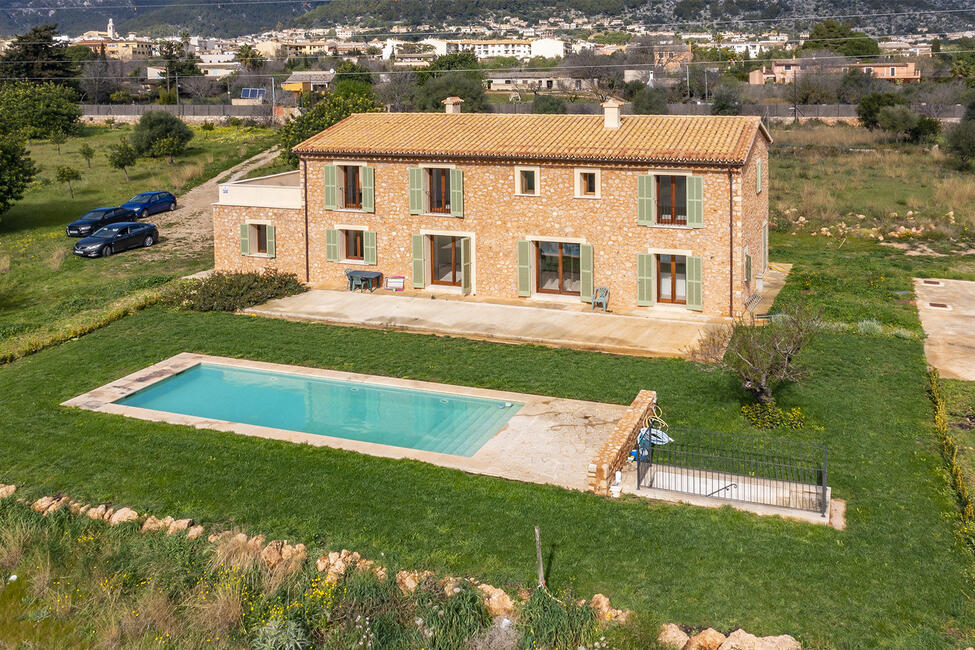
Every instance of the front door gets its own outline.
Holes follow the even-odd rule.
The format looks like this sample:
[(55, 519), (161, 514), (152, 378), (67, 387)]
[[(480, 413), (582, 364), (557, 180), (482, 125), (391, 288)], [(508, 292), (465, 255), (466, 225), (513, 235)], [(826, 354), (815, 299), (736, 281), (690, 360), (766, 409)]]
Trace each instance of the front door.
[(661, 303), (686, 304), (686, 257), (673, 255), (657, 255), (657, 301)]
[(435, 235), (431, 237), (431, 283), (435, 285), (460, 286), (462, 281), (461, 252), (460, 237)]

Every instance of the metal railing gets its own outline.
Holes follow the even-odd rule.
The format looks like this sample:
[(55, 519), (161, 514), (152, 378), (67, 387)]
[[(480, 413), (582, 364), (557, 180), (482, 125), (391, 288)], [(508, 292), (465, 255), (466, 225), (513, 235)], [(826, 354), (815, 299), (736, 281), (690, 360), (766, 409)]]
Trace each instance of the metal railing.
[(672, 439), (668, 444), (654, 445), (641, 438), (637, 451), (637, 489), (649, 488), (679, 492), (693, 495), (805, 510), (828, 514), (827, 472), (828, 452), (826, 445), (741, 434), (719, 433), (671, 427), (667, 432)]

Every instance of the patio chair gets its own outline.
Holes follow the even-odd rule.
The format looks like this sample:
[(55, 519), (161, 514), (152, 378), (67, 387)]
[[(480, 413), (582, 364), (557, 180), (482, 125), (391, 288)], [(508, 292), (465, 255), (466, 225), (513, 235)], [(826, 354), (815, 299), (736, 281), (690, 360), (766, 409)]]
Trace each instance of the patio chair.
[(609, 288), (601, 286), (596, 288), (592, 301), (592, 309), (595, 310), (597, 304), (601, 304), (604, 312), (608, 311), (608, 302), (610, 294)]
[(353, 274), (353, 269), (346, 269), (344, 273), (348, 281), (349, 291), (355, 291), (356, 289), (363, 290), (365, 286), (366, 279)]

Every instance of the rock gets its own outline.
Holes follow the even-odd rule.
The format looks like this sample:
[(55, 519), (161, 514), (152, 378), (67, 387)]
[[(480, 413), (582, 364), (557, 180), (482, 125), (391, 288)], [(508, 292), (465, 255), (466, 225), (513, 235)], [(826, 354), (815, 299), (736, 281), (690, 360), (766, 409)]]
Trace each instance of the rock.
[(102, 520), (108, 522), (114, 514), (115, 511), (114, 508), (108, 507), (102, 516)]
[(725, 635), (711, 628), (707, 629), (691, 637), (684, 647), (684, 650), (718, 650), (722, 644), (726, 639)]
[(246, 546), (252, 551), (256, 553), (260, 553), (263, 549), (265, 545), (265, 535), (258, 535), (251, 538), (246, 542)]
[(763, 637), (760, 638), (739, 629), (731, 633), (723, 643), (719, 646), (719, 650), (801, 650), (801, 644), (792, 637), (787, 635)]
[(149, 516), (142, 525), (141, 530), (142, 533), (153, 532), (159, 531), (168, 528), (168, 525), (154, 516)]
[(196, 539), (202, 535), (204, 531), (204, 527), (201, 525), (196, 525), (191, 527), (187, 530), (186, 537), (189, 541), (190, 540)]
[(588, 605), (595, 611), (600, 621), (604, 623), (610, 621), (618, 623), (625, 623), (629, 618), (630, 612), (612, 608), (610, 604), (609, 598), (602, 594), (595, 594)]
[(281, 540), (273, 540), (261, 551), (261, 558), (267, 568), (273, 570), (282, 560), (282, 554), (281, 550), (285, 543)]
[(126, 522), (138, 520), (139, 516), (137, 512), (127, 507), (123, 507), (112, 514), (108, 521), (111, 526), (115, 526)]
[(682, 649), (687, 643), (690, 637), (674, 623), (661, 625), (657, 640), (660, 645), (669, 648)]
[(479, 584), (477, 588), (485, 594), (485, 606), (488, 612), (491, 617), (508, 616), (513, 612), (513, 602), (509, 595), (501, 589), (487, 584)]
[(373, 569), (373, 573), (381, 582), (385, 582), (387, 579), (387, 570), (385, 567), (376, 565)]
[(14, 494), (16, 490), (16, 486), (11, 484), (9, 485), (0, 485), (0, 498), (5, 498), (9, 497)]
[(102, 519), (105, 513), (107, 508), (104, 504), (101, 504), (88, 510), (86, 514), (89, 518), (97, 520)]
[(45, 513), (48, 509), (55, 501), (54, 497), (45, 496), (38, 499), (31, 505), (31, 509), (41, 514)]
[(167, 529), (167, 535), (172, 535), (178, 532), (182, 532), (188, 529), (191, 524), (192, 526), (193, 520), (191, 519), (181, 519), (179, 520), (175, 520), (170, 523)]
[(45, 516), (58, 510), (70, 504), (70, 500), (67, 496), (63, 496), (59, 498), (56, 498), (50, 506), (43, 514)]
[(222, 539), (231, 534), (231, 531), (220, 531), (222, 532), (213, 533), (209, 535), (207, 539), (209, 543), (219, 543)]
[(430, 571), (407, 571), (403, 570), (396, 573), (396, 582), (401, 591), (404, 595), (408, 595), (414, 592), (421, 582), (433, 575)]
[(327, 571), (330, 565), (327, 555), (321, 555), (316, 561), (316, 568), (318, 572), (323, 572)]
[(79, 515), (83, 513), (84, 505), (72, 500), (68, 502), (69, 511), (75, 515)]

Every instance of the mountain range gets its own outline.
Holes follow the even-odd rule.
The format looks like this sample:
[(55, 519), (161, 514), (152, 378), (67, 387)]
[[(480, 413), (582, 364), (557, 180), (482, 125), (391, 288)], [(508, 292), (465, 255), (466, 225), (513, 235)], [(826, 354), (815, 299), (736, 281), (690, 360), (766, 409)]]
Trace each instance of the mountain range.
[(806, 28), (816, 21), (831, 16), (848, 19), (855, 27), (875, 34), (901, 34), (927, 30), (936, 34), (975, 28), (975, 7), (971, 0), (903, 0), (892, 2), (881, 0), (552, 0), (542, 3), (525, 0), (456, 0), (438, 3), (421, 0), (230, 0), (230, 4), (211, 0), (150, 0), (149, 6), (133, 0), (0, 0), (0, 35), (20, 33), (34, 25), (57, 22), (61, 32), (74, 36), (89, 30), (103, 30), (109, 18), (114, 20), (118, 33), (136, 32), (152, 36), (172, 35), (187, 31), (193, 34), (228, 37), (286, 27), (330, 27), (339, 24), (357, 23), (370, 27), (398, 24), (411, 25), (474, 22), (490, 17), (557, 18), (573, 11), (586, 15), (610, 16), (682, 31), (700, 31), (713, 28), (747, 30)]

